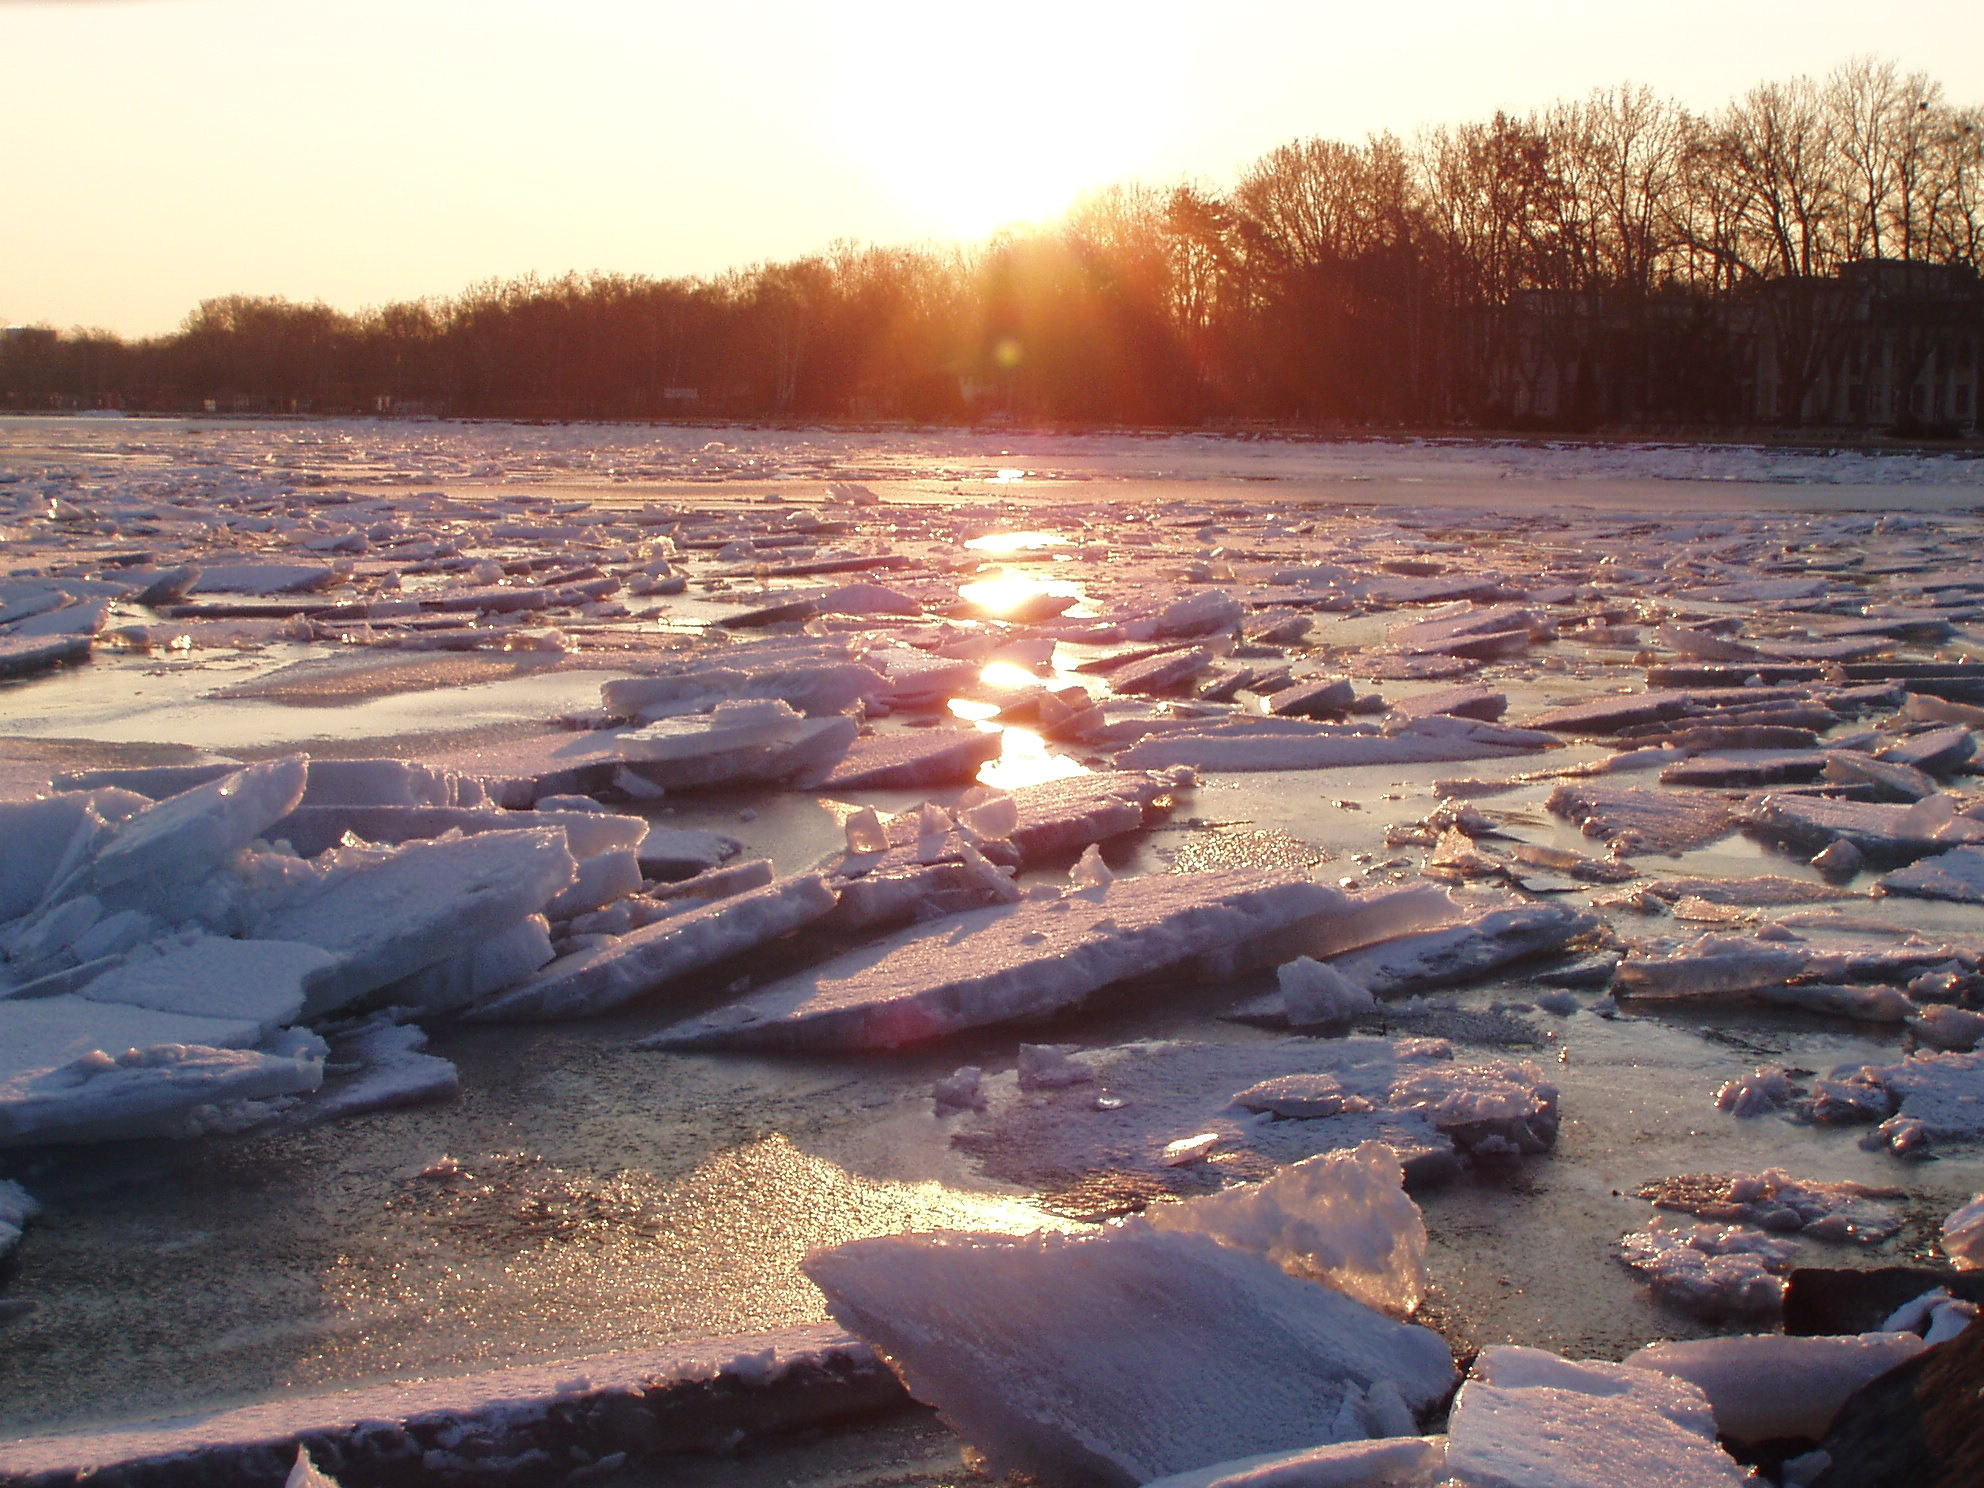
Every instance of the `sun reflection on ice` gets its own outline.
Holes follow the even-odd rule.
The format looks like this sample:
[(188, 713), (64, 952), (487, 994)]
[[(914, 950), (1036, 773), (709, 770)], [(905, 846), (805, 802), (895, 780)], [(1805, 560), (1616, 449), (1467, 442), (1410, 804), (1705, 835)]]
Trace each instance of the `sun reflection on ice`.
[(1025, 531), (1019, 532), (986, 534), (968, 540), (962, 545), (969, 550), (1001, 555), (1070, 545), (1070, 540), (1062, 534), (1045, 531)]
[(1009, 619), (1045, 618), (1067, 611), (1084, 597), (1080, 584), (1067, 580), (1037, 579), (1021, 573), (1004, 573), (998, 576), (961, 585), (959, 589), (960, 598), (970, 606), (988, 615)]
[(981, 767), (976, 778), (983, 785), (1008, 790), (1091, 773), (1089, 769), (1070, 757), (1053, 753), (1041, 735), (1032, 730), (1007, 725), (1002, 730), (1002, 752)]

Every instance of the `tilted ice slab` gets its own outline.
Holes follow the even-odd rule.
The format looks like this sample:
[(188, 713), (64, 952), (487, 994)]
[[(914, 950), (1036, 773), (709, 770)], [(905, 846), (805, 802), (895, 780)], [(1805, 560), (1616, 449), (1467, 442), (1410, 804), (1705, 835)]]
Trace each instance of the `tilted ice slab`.
[(1884, 876), (1877, 881), (1877, 888), (1884, 893), (1971, 903), (1984, 903), (1984, 848), (1960, 847), (1947, 852), (1924, 858)]
[(1003, 744), (999, 733), (961, 729), (925, 729), (877, 735), (855, 740), (832, 768), (801, 784), (806, 788), (827, 791), (916, 788), (970, 780), (984, 763), (999, 754)]
[(1316, 1280), (1374, 1308), (1400, 1318), (1410, 1316), (1425, 1295), (1427, 1236), (1420, 1208), (1405, 1194), (1399, 1157), (1390, 1147), (1375, 1141), (1287, 1166), (1262, 1182), (1176, 1204), (1154, 1205), (1145, 1216), (1160, 1231), (1201, 1234), (1222, 1243), (1263, 1255), (1289, 1274)]
[(482, 1021), (554, 1019), (597, 1015), (824, 916), (836, 906), (837, 894), (823, 877), (811, 875), (782, 880), (759, 890), (717, 900), (552, 962), (534, 976), (471, 1011), (469, 1018)]
[(984, 909), (923, 925), (883, 944), (849, 953), (698, 1019), (679, 1024), (647, 1041), (656, 1047), (790, 1047), (847, 1049), (893, 1047), (978, 1026), (1040, 1017), (1078, 1004), (1107, 984), (1175, 966), (1203, 954), (1246, 945), (1329, 909), (1342, 895), (1295, 873), (1235, 870), (1215, 873), (1151, 876), (1049, 901), (1031, 900)]
[(1845, 841), (1869, 857), (1890, 862), (1942, 853), (1966, 843), (1984, 843), (1984, 822), (1960, 815), (1939, 817), (1924, 801), (1906, 806), (1832, 799), (1827, 797), (1766, 794), (1747, 803), (1741, 814), (1745, 825), (1810, 846), (1821, 846), (1834, 841)]
[(463, 954), (539, 910), (573, 879), (576, 869), (561, 828), (542, 828), (406, 846), (384, 862), (333, 875), (316, 893), (267, 917), (257, 928), (260, 937), (315, 945), (334, 954), (338, 965), (313, 977), (303, 1015), (315, 1018), (386, 985)]
[(1353, 725), (1330, 725), (1287, 717), (1238, 718), (1214, 725), (1154, 734), (1118, 754), (1116, 763), (1125, 768), (1188, 767), (1205, 770), (1232, 771), (1296, 770), (1489, 759), (1559, 747), (1559, 741), (1548, 735), (1450, 715), (1433, 715), (1405, 720), (1383, 732)]
[[(1597, 926), (1596, 918), (1560, 903), (1517, 903), (1491, 908), (1462, 923), (1397, 936), (1332, 956), (1326, 964), (1349, 982), (1381, 998), (1458, 984), (1481, 977), (1499, 968), (1556, 949)], [(1237, 1016), (1289, 1023), (1302, 1015), (1303, 1001), (1290, 1002), (1287, 992), (1279, 988), (1239, 1008)], [(1448, 914), (1466, 911), (1449, 901)]]
[(1645, 853), (1677, 853), (1717, 841), (1734, 831), (1738, 820), (1726, 804), (1706, 795), (1579, 784), (1559, 786), (1545, 802), (1547, 810), (1576, 823), (1586, 835), (1603, 841), (1621, 856)]
[(1435, 1333), (1394, 1321), (1334, 1290), (1291, 1277), (1264, 1258), (1196, 1235), (1167, 1233), (1133, 1222), (1113, 1232), (1092, 1236), (936, 1234), (870, 1238), (808, 1256), (802, 1269), (827, 1295), (829, 1312), (888, 1357), (913, 1395), (936, 1406), (950, 1425), (985, 1454), (994, 1472), (1026, 1471), (1055, 1484), (1133, 1485), (1230, 1459), (1370, 1436), (1357, 1405), (1374, 1389), (1395, 1391), (1408, 1411), (1424, 1409), (1447, 1391), (1455, 1374), (1447, 1346)]
[(170, 797), (128, 818), (96, 852), (88, 873), (89, 885), (109, 902), (128, 899), (138, 903), (169, 901), (174, 891), (207, 876), (299, 804), (305, 789), (307, 766), (302, 757), (290, 757), (246, 768)]
[(1536, 1349), (1501, 1346), (1484, 1350), (1455, 1401), (1449, 1423), (1447, 1468), (1453, 1481), (1471, 1488), (1695, 1488), (1752, 1483), (1751, 1475), (1716, 1445), (1714, 1417), (1702, 1392), (1686, 1382), (1648, 1370), (1594, 1361), (1569, 1361)]
[(1719, 1433), (1740, 1441), (1756, 1442), (1785, 1437), (1823, 1438), (1839, 1408), (1861, 1385), (1923, 1351), (1924, 1339), (1910, 1331), (1829, 1336), (1744, 1335), (1657, 1343), (1628, 1356), (1627, 1366), (1653, 1370), (1690, 1382), (1706, 1395)]

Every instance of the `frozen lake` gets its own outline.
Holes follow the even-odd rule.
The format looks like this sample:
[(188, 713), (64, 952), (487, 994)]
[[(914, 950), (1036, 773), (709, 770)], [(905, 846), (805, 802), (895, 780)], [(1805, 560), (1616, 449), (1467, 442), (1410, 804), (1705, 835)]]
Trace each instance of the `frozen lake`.
[[(1892, 861), (1827, 876), (1777, 836), (1725, 827), (1671, 853), (1607, 843), (1550, 803), (1572, 781), (1748, 810), (1771, 784), (1889, 805), (1906, 801), (1823, 757), (1885, 758), (1984, 699), (1951, 674), (1984, 643), (1984, 459), (1707, 446), (374, 423), (0, 419), (0, 631), (99, 605), (89, 660), (0, 681), (0, 799), (30, 800), (61, 772), (285, 758), (404, 760), (479, 780), (552, 779), (540, 757), (605, 730), (601, 685), (716, 665), (750, 676), (756, 647), (805, 647), (890, 674), (893, 702), (852, 706), (870, 737), (993, 734), (981, 757), (917, 783), (833, 785), (801, 775), (629, 792), (624, 775), (592, 794), (659, 829), (720, 834), (782, 877), (837, 868), (855, 815), (958, 808), (969, 791), (1179, 762), (1198, 771), (1143, 827), (1100, 844), (1115, 878), (1242, 868), (1281, 870), (1362, 894), (1432, 882), (1590, 913), (1599, 927), (1562, 952), (1386, 997), (1350, 1033), (1450, 1039), (1455, 1061), (1529, 1061), (1558, 1090), (1562, 1124), (1548, 1153), (1464, 1161), (1449, 1181), (1414, 1188), (1432, 1238), (1430, 1318), (1460, 1350), (1507, 1341), (1615, 1360), (1651, 1341), (1757, 1327), (1672, 1306), (1618, 1260), (1619, 1239), (1655, 1217), (1639, 1187), (1674, 1174), (1760, 1171), (1897, 1188), (1898, 1232), (1877, 1246), (1804, 1241), (1799, 1264), (1856, 1267), (1932, 1255), (1941, 1219), (1984, 1186), (1984, 1153), (1952, 1136), (1912, 1163), (1853, 1126), (1718, 1111), (1717, 1088), (1767, 1065), (1805, 1091), (1841, 1066), (1894, 1065), (1916, 1046), (1911, 1025), (1744, 1000), (1615, 1003), (1599, 982), (1553, 991), (1535, 975), (1593, 951), (1663, 961), (1706, 932), (1848, 955), (1949, 946), (1955, 1004), (1972, 1002), (1984, 907), (1870, 890)], [(1003, 1106), (1022, 1042), (1099, 1050), (1146, 1040), (1264, 1046), (1288, 1035), (1229, 1015), (1277, 986), (1271, 964), (1195, 980), (1176, 967), (1104, 991), (1041, 1026), (992, 1024), (899, 1049), (676, 1052), (636, 1041), (792, 968), (785, 943), (585, 1021), (479, 1024), (424, 1018), (429, 1050), (459, 1069), (458, 1099), (204, 1137), (0, 1149), (0, 1168), (44, 1205), (0, 1279), (0, 1362), (0, 1437), (152, 1417), (339, 1386), (597, 1354), (820, 1320), (823, 1299), (796, 1267), (808, 1248), (908, 1230), (1080, 1228), (1124, 1209), (1259, 1174), (1238, 1151), (1130, 1180), (1114, 1159), (1077, 1172), (1011, 1144)], [(1507, 739), (1469, 757), (1230, 764), (1287, 687), (1348, 677), (1343, 703), (1296, 715), (1303, 741), (1394, 740), (1403, 704), (1457, 687), (1492, 691)], [(734, 1468), (740, 1480), (913, 1480), (956, 1472), (955, 1443), (915, 1421)], [(1616, 693), (1746, 685), (1772, 705), (1711, 740), (1730, 698), (1678, 705), (1659, 725), (1514, 738), (1525, 723)], [(213, 573), (281, 564), (323, 572), (274, 591), (187, 584), (147, 605), (136, 592), (183, 565)], [(1665, 881), (1768, 877), (1813, 891), (1734, 904), (1644, 893)], [(966, 1064), (984, 1069), (997, 1097), (985, 1115), (934, 1109), (931, 1088)], [(1967, 748), (1923, 766), (1956, 819), (1979, 801)], [(1506, 645), (1412, 639), (1400, 631), (1494, 611)], [(1233, 609), (1211, 629), (1151, 627), (1171, 605), (1216, 593)], [(1476, 862), (1454, 863), (1441, 802), (1466, 801)], [(1725, 777), (1660, 784), (1663, 769), (1735, 750)], [(543, 604), (445, 608), (469, 590), (543, 591)], [(1145, 693), (1122, 670), (1168, 654), (1190, 669)], [(967, 673), (915, 693), (902, 651)], [(1020, 888), (1064, 882), (1071, 855), (1019, 865)], [(1073, 690), (1095, 714), (1058, 726), (1042, 694)], [(1922, 964), (1860, 978), (1922, 999)], [(1635, 746), (1670, 751), (1639, 770), (1585, 774)], [(1954, 701), (1949, 718), (1902, 714), (1918, 687)], [(875, 597), (822, 598), (866, 583), (908, 602), (900, 614)], [(1566, 866), (1586, 858), (1627, 867), (1608, 882)]]

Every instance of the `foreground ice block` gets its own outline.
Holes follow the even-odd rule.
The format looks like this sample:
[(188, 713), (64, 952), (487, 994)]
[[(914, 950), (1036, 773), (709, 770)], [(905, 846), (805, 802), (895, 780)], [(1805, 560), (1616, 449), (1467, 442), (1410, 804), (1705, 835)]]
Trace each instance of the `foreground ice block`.
[(1720, 1434), (1742, 1441), (1757, 1442), (1779, 1437), (1822, 1437), (1845, 1400), (1861, 1385), (1921, 1352), (1926, 1344), (1913, 1332), (1877, 1332), (1838, 1336), (1744, 1335), (1658, 1343), (1638, 1350), (1625, 1361), (1633, 1367), (1659, 1371), (1697, 1386), (1709, 1401)]
[(1056, 1484), (1132, 1485), (1239, 1457), (1365, 1438), (1372, 1434), (1357, 1405), (1375, 1389), (1417, 1412), (1443, 1396), (1455, 1375), (1447, 1345), (1429, 1330), (1394, 1321), (1330, 1288), (1293, 1278), (1264, 1258), (1193, 1234), (1162, 1233), (1136, 1222), (1094, 1236), (934, 1234), (872, 1238), (809, 1255), (802, 1269), (826, 1293), (833, 1316), (887, 1355), (913, 1395), (931, 1404), (1001, 1472), (1024, 1471)]
[(495, 832), (453, 841), (411, 844), (388, 860), (333, 877), (316, 893), (268, 917), (258, 930), (264, 938), (316, 945), (336, 956), (338, 964), (312, 978), (303, 1016), (315, 1017), (426, 968), (461, 955), (540, 910), (549, 899), (573, 880), (576, 869), (561, 828), (541, 828), (527, 831)]
[(678, 978), (762, 944), (828, 914), (838, 901), (835, 891), (822, 876), (809, 875), (776, 882), (764, 888), (716, 900), (556, 961), (467, 1015), (481, 1021), (555, 1019), (597, 1015), (664, 986)]
[(0, 1146), (197, 1134), (210, 1107), (314, 1090), (323, 1079), (322, 1044), (300, 1045), (292, 1052), (262, 1053), (243, 1047), (259, 1040), (262, 1031), (257, 1022), (198, 1017), (58, 996), (0, 1001)]
[(1159, 1480), (1146, 1488), (1433, 1488), (1445, 1478), (1446, 1438), (1406, 1436), (1334, 1444), (1285, 1453), (1273, 1453), (1221, 1463)]
[(1483, 1352), (1457, 1398), (1449, 1421), (1448, 1470), (1454, 1481), (1469, 1488), (1706, 1488), (1752, 1482), (1751, 1476), (1715, 1444), (1715, 1421), (1702, 1392), (1682, 1381), (1647, 1370), (1606, 1363), (1569, 1361), (1533, 1348), (1491, 1347)]
[(1233, 870), (1213, 873), (1150, 876), (1048, 901), (1031, 900), (979, 910), (918, 926), (894, 939), (837, 957), (817, 968), (773, 984), (746, 999), (665, 1031), (648, 1042), (657, 1048), (778, 1047), (850, 1049), (893, 1047), (974, 1027), (1039, 1017), (1071, 1007), (1110, 983), (1179, 965), (1199, 955), (1258, 941), (1342, 901), (1339, 893), (1293, 872)]

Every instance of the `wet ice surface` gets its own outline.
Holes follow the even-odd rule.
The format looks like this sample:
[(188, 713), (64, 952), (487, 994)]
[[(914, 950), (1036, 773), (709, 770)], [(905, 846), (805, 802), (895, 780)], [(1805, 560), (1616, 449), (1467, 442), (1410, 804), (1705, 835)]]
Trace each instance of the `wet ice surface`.
[[(1655, 1218), (1641, 1187), (1680, 1175), (1764, 1174), (1898, 1189), (1899, 1232), (1871, 1246), (1799, 1240), (1806, 1264), (1869, 1265), (1932, 1253), (1942, 1221), (1982, 1186), (1967, 1057), (1906, 1058), (1962, 1043), (1984, 932), (1969, 854), (1932, 866), (1983, 829), (1966, 747), (1984, 679), (1960, 675), (1984, 613), (1976, 566), (1984, 462), (1714, 448), (932, 434), (18, 420), (0, 426), (1, 658), (0, 783), (27, 799), (64, 771), (288, 756), (416, 759), (548, 822), (586, 796), (791, 881), (825, 869), (868, 914), (958, 912), (1055, 883), (1092, 840), (1116, 877), (1248, 869), (1309, 876), (1356, 894), (1434, 881), (1494, 907), (1505, 894), (1604, 922), (1586, 951), (1660, 971), (1537, 980), (1569, 959), (1476, 967), (1445, 986), (1394, 986), (1306, 1036), (1449, 1040), (1459, 1067), (1528, 1063), (1557, 1090), (1554, 1148), (1482, 1146), (1420, 1199), (1429, 1233), (1430, 1317), (1460, 1346), (1512, 1342), (1602, 1358), (1728, 1326), (1664, 1304), (1619, 1259), (1620, 1239)], [(1150, 979), (1080, 1004), (1046, 1028), (988, 1026), (884, 1056), (657, 1052), (636, 1041), (874, 934), (829, 922), (585, 1023), (473, 1025), (424, 1016), (427, 1051), (459, 1072), (458, 1100), (179, 1141), (9, 1152), (0, 1167), (40, 1204), (4, 1274), (5, 1298), (37, 1304), (0, 1317), (7, 1430), (135, 1416), (336, 1383), (589, 1353), (822, 1317), (797, 1261), (807, 1247), (921, 1228), (1027, 1231), (1207, 1190), (1369, 1133), (1373, 1112), (1290, 1120), (1222, 1104), (1279, 1068), (1281, 1032), (1223, 1018), (1278, 987), (1272, 967)], [(1169, 1109), (1089, 1109), (1108, 1083), (1018, 1091), (1019, 1045), (1049, 1041), (1087, 1052), (1169, 1040), (1256, 1074)], [(611, 959), (709, 903), (601, 869), (548, 924), (561, 955)], [(987, 1092), (1056, 1117), (1053, 1172), (973, 1148), (978, 1115), (933, 1113), (929, 1092), (963, 1065), (983, 1068)], [(1154, 810), (1141, 798), (1025, 805), (1032, 782), (1179, 763), (1203, 772)], [(1762, 1068), (1785, 1071), (1786, 1099), (1746, 1118), (1717, 1109), (1715, 1091)], [(431, 1008), (494, 995), (451, 962), (419, 972)], [(865, 806), (890, 820), (874, 864), (849, 859), (848, 819)], [(60, 925), (43, 931), (32, 969), (82, 976)], [(92, 660), (38, 671), (41, 639), (88, 640)], [(1168, 1164), (1158, 1153), (1212, 1132), (1265, 1133)], [(830, 781), (857, 716), (866, 783)], [(1837, 839), (1866, 861), (1830, 878), (1806, 861)], [(370, 1038), (332, 1028), (331, 1067)], [(780, 894), (742, 876), (706, 891)], [(1290, 942), (1276, 960), (1346, 951)], [(1861, 1101), (1864, 1122), (1810, 1121)], [(1150, 1160), (1123, 1158), (1126, 1121)]]

